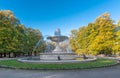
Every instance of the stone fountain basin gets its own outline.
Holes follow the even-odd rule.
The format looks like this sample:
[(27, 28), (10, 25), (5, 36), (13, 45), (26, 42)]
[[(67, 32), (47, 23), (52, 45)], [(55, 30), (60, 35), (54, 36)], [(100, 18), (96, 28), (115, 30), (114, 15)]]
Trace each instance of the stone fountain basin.
[(61, 42), (69, 38), (66, 36), (50, 36), (46, 38), (49, 39), (55, 42)]
[(59, 52), (54, 52), (50, 53), (40, 53), (40, 60), (75, 60), (76, 59), (76, 55), (73, 53)]
[(30, 59), (32, 60), (29, 59), (29, 60), (26, 58), (19, 58), (18, 61), (21, 62), (27, 63), (40, 64), (56, 64), (69, 63), (80, 63), (87, 62), (91, 62), (96, 60), (96, 58), (91, 58), (90, 56), (90, 58), (83, 60), (34, 60)]

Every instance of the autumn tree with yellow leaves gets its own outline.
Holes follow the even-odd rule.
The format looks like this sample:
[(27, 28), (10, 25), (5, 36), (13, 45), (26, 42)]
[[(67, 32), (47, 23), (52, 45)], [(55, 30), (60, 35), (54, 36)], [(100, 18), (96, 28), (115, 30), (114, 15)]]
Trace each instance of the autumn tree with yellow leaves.
[[(114, 24), (114, 21), (110, 18), (110, 14), (109, 13), (105, 13), (103, 14), (96, 19), (93, 23), (90, 23), (86, 26), (82, 27), (77, 30), (75, 31), (77, 31), (75, 35), (75, 36), (76, 37), (71, 39), (71, 44), (72, 42), (71, 46), (76, 53), (79, 54), (86, 54), (95, 55), (102, 54), (109, 55), (116, 54), (120, 54), (120, 43), (119, 45), (120, 39), (120, 27), (116, 24)], [(71, 34), (73, 34), (72, 32)], [(73, 41), (74, 39), (74, 43)]]

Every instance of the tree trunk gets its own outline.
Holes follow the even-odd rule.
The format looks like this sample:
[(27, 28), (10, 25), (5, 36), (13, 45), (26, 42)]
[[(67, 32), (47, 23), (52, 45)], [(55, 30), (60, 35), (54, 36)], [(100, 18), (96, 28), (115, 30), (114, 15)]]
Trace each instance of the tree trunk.
[(6, 53), (4, 53), (4, 57), (6, 57)]
[(11, 53), (9, 52), (8, 54), (10, 59), (11, 56), (10, 55)]
[(0, 53), (0, 58), (2, 58), (2, 53)]

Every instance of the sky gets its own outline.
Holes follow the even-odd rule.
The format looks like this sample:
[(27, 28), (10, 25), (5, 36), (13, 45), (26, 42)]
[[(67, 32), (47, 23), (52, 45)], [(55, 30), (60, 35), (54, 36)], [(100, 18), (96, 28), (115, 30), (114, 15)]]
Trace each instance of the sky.
[(23, 24), (27, 27), (34, 28), (34, 29), (38, 29), (42, 32), (43, 36), (46, 35), (54, 35), (54, 31), (58, 28), (62, 29), (61, 30), (62, 35), (69, 35), (71, 30), (73, 29), (77, 29), (83, 26), (85, 26), (89, 23), (94, 21), (98, 16), (106, 12), (109, 12), (111, 16), (111, 17), (116, 23), (120, 18), (120, 0), (0, 0), (0, 10), (12, 10), (15, 15), (21, 22)]

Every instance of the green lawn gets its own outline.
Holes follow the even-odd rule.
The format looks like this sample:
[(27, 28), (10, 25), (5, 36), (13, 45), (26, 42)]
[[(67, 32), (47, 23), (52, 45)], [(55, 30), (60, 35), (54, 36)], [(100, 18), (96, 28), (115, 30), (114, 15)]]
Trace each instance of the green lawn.
[(117, 61), (108, 59), (105, 59), (101, 58), (103, 59), (98, 59), (95, 61), (91, 62), (77, 63), (73, 63), (69, 64), (71, 63), (67, 64), (31, 64), (19, 62), (16, 60), (4, 60), (0, 61), (0, 67), (16, 68), (19, 69), (82, 69), (91, 68), (102, 67), (112, 65), (117, 63)]

